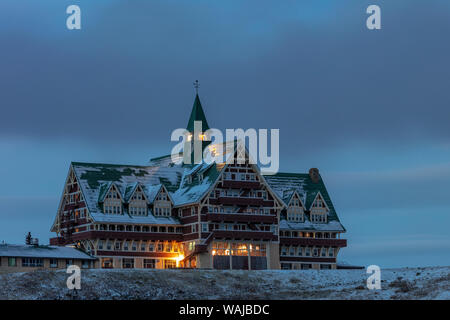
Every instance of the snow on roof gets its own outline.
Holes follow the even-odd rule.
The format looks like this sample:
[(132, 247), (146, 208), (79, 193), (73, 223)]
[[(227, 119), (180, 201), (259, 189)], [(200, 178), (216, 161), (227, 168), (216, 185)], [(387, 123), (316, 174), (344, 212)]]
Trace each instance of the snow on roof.
[(280, 223), (279, 226), (280, 230), (305, 230), (328, 231), (345, 231), (345, 230), (339, 221), (334, 220), (327, 223), (313, 223), (306, 219), (304, 222), (292, 222), (285, 219), (280, 219)]
[(207, 164), (203, 164), (197, 165), (202, 171), (203, 176), (202, 180), (198, 175), (194, 176), (190, 183), (187, 179), (188, 174), (192, 171), (188, 169), (182, 179), (179, 189), (172, 193), (172, 197), (175, 205), (183, 205), (197, 202), (202, 198), (215, 182), (220, 174), (221, 170), (224, 168), (224, 164)]
[(161, 188), (162, 188), (162, 184), (158, 184), (156, 185), (147, 185), (143, 188), (148, 199), (149, 203), (153, 203)]
[(77, 249), (70, 247), (43, 245), (38, 246), (32, 245), (0, 244), (0, 256), (7, 257), (23, 257), (46, 258), (53, 258), (76, 259), (84, 259), (95, 260), (96, 258), (92, 257), (85, 253)]
[[(345, 231), (345, 229), (340, 222), (331, 199), (321, 177), (317, 183), (316, 183), (311, 180), (309, 174), (291, 173), (276, 173), (278, 174), (264, 176), (269, 185), (285, 202), (289, 200), (294, 190), (300, 195), (307, 211), (311, 208), (313, 202), (319, 192), (322, 196), (329, 210), (327, 219), (328, 223), (313, 223), (309, 221), (307, 216), (305, 215), (305, 223), (296, 223), (298, 228), (306, 230), (328, 230)], [(282, 224), (285, 228), (289, 229), (294, 223), (281, 220), (280, 223), (280, 229)]]
[(91, 217), (97, 222), (104, 223), (121, 223), (140, 224), (144, 224), (167, 225), (180, 225), (180, 222), (176, 218), (170, 217), (163, 217), (155, 216), (149, 212), (147, 216), (132, 216), (125, 213), (121, 215), (116, 215), (100, 213), (91, 213)]
[(149, 191), (147, 195), (149, 199), (153, 197), (154, 188), (159, 190), (160, 185), (164, 184), (168, 191), (173, 191), (177, 189), (180, 183), (184, 168), (180, 166), (172, 166), (166, 167), (150, 166), (117, 165), (107, 164), (85, 163), (73, 162), (72, 167), (76, 175), (88, 207), (89, 212), (102, 212), (99, 204), (99, 200), (104, 198), (103, 193), (107, 191), (112, 183), (118, 188), (124, 198), (126, 194), (130, 195), (131, 189), (134, 190), (133, 186), (139, 184)]

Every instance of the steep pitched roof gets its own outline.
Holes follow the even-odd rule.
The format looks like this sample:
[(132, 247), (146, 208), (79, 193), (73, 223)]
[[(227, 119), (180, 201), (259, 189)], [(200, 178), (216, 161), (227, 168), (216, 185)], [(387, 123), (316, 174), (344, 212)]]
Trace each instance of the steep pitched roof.
[(198, 94), (196, 96), (187, 126), (187, 128), (186, 128), (189, 132), (193, 132), (194, 130), (194, 121), (201, 121), (202, 123), (202, 131), (204, 132), (209, 129), (209, 126), (207, 122), (206, 117), (203, 110)]
[(285, 201), (289, 199), (293, 195), (292, 191), (295, 190), (301, 198), (307, 210), (309, 210), (319, 191), (329, 209), (328, 216), (328, 223), (313, 223), (306, 221), (303, 223), (294, 223), (286, 221), (280, 222), (280, 228), (286, 228), (290, 226), (306, 230), (326, 230), (345, 231), (345, 229), (340, 222), (330, 197), (321, 176), (317, 183), (313, 182), (308, 174), (292, 173), (276, 173), (278, 174), (264, 176), (271, 188)]
[[(187, 167), (181, 183), (180, 188), (173, 193), (172, 196), (176, 206), (199, 202), (202, 198), (213, 185), (219, 176), (225, 165), (224, 163), (220, 164), (215, 163), (211, 164), (203, 163), (191, 167)], [(202, 172), (203, 179), (199, 178), (198, 172)], [(187, 179), (190, 174), (192, 176), (191, 180)]]
[(82, 191), (90, 213), (101, 213), (102, 211), (98, 201), (102, 200), (113, 183), (116, 186), (123, 198), (128, 195), (130, 196), (139, 183), (149, 199), (154, 198), (154, 193), (159, 191), (163, 183), (168, 191), (173, 191), (178, 189), (185, 168), (179, 166), (166, 167), (154, 166), (115, 165), (111, 164), (87, 163), (74, 162), (70, 165), (74, 171)]

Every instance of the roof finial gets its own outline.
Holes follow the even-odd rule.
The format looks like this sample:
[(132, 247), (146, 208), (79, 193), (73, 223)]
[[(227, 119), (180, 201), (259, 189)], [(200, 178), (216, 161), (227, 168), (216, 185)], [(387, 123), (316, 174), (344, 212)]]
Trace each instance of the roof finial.
[(197, 96), (198, 94), (198, 89), (200, 85), (199, 86), (199, 81), (198, 80), (194, 80), (196, 81), (193, 83)]

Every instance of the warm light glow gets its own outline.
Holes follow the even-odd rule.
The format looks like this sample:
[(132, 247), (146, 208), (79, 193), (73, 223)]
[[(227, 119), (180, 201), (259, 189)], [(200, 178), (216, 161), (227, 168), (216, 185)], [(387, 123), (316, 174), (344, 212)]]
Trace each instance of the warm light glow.
[(176, 263), (176, 267), (179, 267), (180, 263), (180, 261), (181, 261), (185, 258), (183, 254), (179, 254), (175, 259)]
[(212, 250), (212, 255), (216, 255), (216, 250)]
[(206, 135), (204, 134), (199, 134), (198, 138), (200, 138), (198, 139), (202, 141), (206, 140)]
[(211, 155), (214, 156), (216, 156), (217, 152), (217, 147), (214, 145), (213, 145), (209, 147)]
[(191, 141), (192, 139), (192, 134), (188, 134), (187, 137), (187, 141)]

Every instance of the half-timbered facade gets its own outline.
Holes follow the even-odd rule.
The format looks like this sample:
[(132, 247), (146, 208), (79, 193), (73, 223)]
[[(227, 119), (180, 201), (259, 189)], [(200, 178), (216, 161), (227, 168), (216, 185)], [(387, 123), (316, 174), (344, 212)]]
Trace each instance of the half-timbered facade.
[[(172, 268), (181, 267), (227, 269), (276, 269), (335, 268), (339, 249), (346, 246), (346, 240), (340, 239), (340, 234), (345, 231), (338, 218), (333, 205), (317, 169), (311, 169), (309, 174), (296, 174), (282, 173), (263, 177), (257, 165), (232, 161), (222, 163), (174, 164), (169, 156), (152, 159), (148, 165), (141, 166), (71, 162), (57, 214), (51, 230), (58, 235), (49, 242), (54, 245), (75, 245), (98, 258), (98, 268)], [(196, 97), (187, 128), (189, 132), (193, 132), (194, 121), (202, 121), (204, 130), (209, 129), (198, 95)]]

